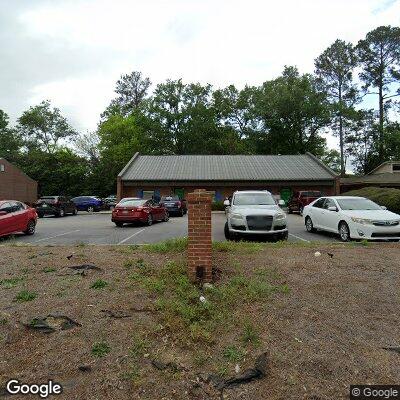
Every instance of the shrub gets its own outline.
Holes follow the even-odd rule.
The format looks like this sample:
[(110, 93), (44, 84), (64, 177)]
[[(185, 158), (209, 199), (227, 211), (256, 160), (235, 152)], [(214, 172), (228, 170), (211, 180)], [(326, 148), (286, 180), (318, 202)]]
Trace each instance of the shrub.
[(389, 210), (396, 213), (400, 213), (400, 189), (389, 188), (371, 187), (366, 187), (364, 188), (350, 191), (342, 194), (344, 196), (358, 196), (365, 197), (373, 201), (382, 206), (385, 206)]
[(211, 206), (212, 207), (212, 211), (224, 211), (225, 209), (225, 205), (224, 207), (223, 201), (215, 201), (217, 202), (213, 202)]
[(16, 301), (19, 302), (26, 302), (34, 300), (37, 296), (37, 293), (33, 292), (30, 292), (26, 290), (22, 290), (24, 291), (19, 292), (15, 298)]
[(96, 357), (103, 357), (111, 351), (110, 346), (105, 342), (96, 342), (98, 343), (94, 343), (91, 350), (92, 355)]
[(94, 289), (101, 289), (107, 286), (108, 284), (109, 283), (103, 280), (99, 279), (95, 281), (90, 287)]

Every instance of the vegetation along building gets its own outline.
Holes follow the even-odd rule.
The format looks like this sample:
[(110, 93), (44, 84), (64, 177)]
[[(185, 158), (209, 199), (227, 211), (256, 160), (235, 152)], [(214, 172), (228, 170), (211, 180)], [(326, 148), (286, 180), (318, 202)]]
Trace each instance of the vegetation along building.
[(0, 200), (8, 199), (9, 200), (16, 200), (31, 204), (37, 201), (37, 182), (29, 177), (18, 168), (3, 158), (0, 158)]
[(120, 173), (118, 177), (117, 194), (118, 198), (133, 197), (158, 198), (162, 196), (174, 194), (182, 198), (197, 188), (203, 188), (213, 192), (215, 201), (222, 201), (236, 190), (256, 189), (269, 190), (275, 195), (287, 200), (295, 190), (321, 190), (323, 194), (330, 195), (338, 192), (338, 179), (336, 174), (313, 155), (309, 153), (302, 155), (179, 155), (157, 156), (141, 155), (137, 152)]

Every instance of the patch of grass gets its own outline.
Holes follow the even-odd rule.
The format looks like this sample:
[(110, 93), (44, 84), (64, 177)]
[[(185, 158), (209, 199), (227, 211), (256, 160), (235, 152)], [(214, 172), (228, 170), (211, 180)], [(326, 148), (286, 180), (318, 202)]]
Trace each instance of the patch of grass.
[(88, 246), (85, 244), (87, 243), (85, 243), (82, 241), (76, 243), (76, 247), (81, 248)]
[(176, 238), (168, 239), (164, 241), (156, 243), (143, 245), (143, 250), (153, 253), (178, 253), (186, 250), (188, 245), (188, 237), (182, 237), (180, 238)]
[(108, 282), (101, 279), (97, 279), (90, 287), (90, 288), (95, 289), (101, 289), (105, 288), (108, 284)]
[(55, 272), (56, 270), (56, 268), (52, 267), (47, 267), (43, 269), (43, 272), (48, 273)]
[(244, 326), (242, 335), (241, 339), (244, 344), (251, 344), (254, 346), (258, 346), (260, 343), (260, 338), (258, 333), (254, 326), (249, 322), (246, 322)]
[(137, 359), (138, 357), (142, 356), (147, 352), (150, 347), (150, 343), (147, 338), (143, 336), (138, 333), (135, 333), (133, 337), (132, 344), (130, 348), (130, 354), (133, 358)]
[(362, 239), (360, 243), (361, 243), (361, 245), (366, 247), (370, 245), (369, 244), (368, 240), (364, 239)]
[(98, 342), (94, 343), (91, 350), (91, 354), (96, 357), (100, 358), (106, 356), (111, 350), (110, 346), (105, 342)]
[(236, 363), (242, 361), (245, 355), (245, 351), (244, 350), (233, 345), (231, 345), (226, 347), (223, 351), (223, 357), (232, 363)]
[(6, 279), (0, 280), (0, 286), (6, 289), (9, 289), (14, 287), (24, 280), (24, 278), (8, 278), (10, 279)]
[(32, 292), (25, 290), (23, 290), (18, 293), (15, 298), (15, 301), (20, 302), (26, 302), (34, 300), (37, 296), (37, 294), (36, 292)]
[(194, 355), (193, 360), (193, 364), (197, 367), (201, 367), (205, 365), (208, 361), (210, 358), (210, 356), (202, 351), (197, 351)]
[(264, 248), (263, 244), (254, 242), (246, 242), (242, 241), (238, 242), (229, 241), (223, 242), (214, 241), (212, 244), (213, 250), (219, 252), (233, 252), (245, 254), (249, 254), (254, 253), (260, 251)]
[(135, 267), (141, 269), (145, 268), (146, 265), (145, 264), (144, 260), (142, 258), (135, 260), (136, 261), (129, 259), (131, 260), (126, 260), (123, 265), (126, 269), (131, 269)]

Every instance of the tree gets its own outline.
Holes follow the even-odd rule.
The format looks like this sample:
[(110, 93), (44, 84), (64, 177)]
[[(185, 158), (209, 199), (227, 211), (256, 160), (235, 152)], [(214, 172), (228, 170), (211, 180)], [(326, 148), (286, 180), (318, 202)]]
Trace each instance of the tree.
[(21, 149), (23, 145), (23, 141), (16, 131), (8, 126), (9, 122), (9, 118), (7, 114), (2, 110), (0, 110), (0, 157), (6, 158), (9, 161), (13, 163), (17, 163), (19, 159)]
[(62, 116), (60, 110), (57, 108), (51, 108), (50, 101), (47, 100), (40, 103), (39, 105), (30, 107), (18, 120), (19, 124), (17, 128), (23, 137), (25, 143), (28, 148), (32, 148), (41, 149), (49, 153), (56, 151), (57, 147), (63, 139), (65, 142), (78, 134), (68, 123), (65, 117)]
[(336, 40), (333, 44), (324, 51), (315, 61), (315, 72), (319, 82), (322, 86), (323, 90), (325, 90), (332, 105), (334, 120), (333, 128), (337, 127), (336, 131), (339, 137), (340, 147), (340, 172), (341, 176), (345, 176), (344, 138), (344, 119), (357, 100), (357, 90), (353, 82), (353, 71), (357, 64), (357, 59), (354, 48), (351, 43), (347, 43), (341, 40)]
[(379, 143), (378, 138), (378, 130), (375, 121), (374, 110), (358, 110), (351, 121), (352, 125), (350, 129), (350, 133), (346, 138), (347, 151), (352, 160), (355, 171), (361, 174), (366, 174), (380, 164), (378, 147)]
[(330, 149), (325, 152), (321, 157), (321, 161), (326, 165), (331, 168), (334, 172), (339, 173), (341, 172), (341, 155), (338, 151), (334, 149)]
[(400, 95), (399, 88), (396, 94), (392, 94), (391, 88), (394, 83), (399, 82), (400, 76), (400, 27), (380, 26), (367, 34), (365, 39), (359, 41), (357, 48), (359, 58), (361, 63), (362, 71), (359, 76), (364, 83), (364, 89), (377, 88), (378, 92), (372, 92), (378, 95), (379, 111), (379, 124), (378, 153), (379, 159), (382, 163), (385, 158), (385, 131), (384, 127), (385, 119), (385, 103), (389, 105), (389, 99)]
[(116, 83), (115, 91), (119, 96), (112, 100), (110, 104), (102, 115), (102, 119), (104, 120), (109, 116), (117, 114), (128, 115), (139, 108), (148, 94), (148, 91), (151, 85), (151, 81), (148, 77), (143, 78), (142, 73), (137, 71), (134, 71), (130, 74), (121, 75), (120, 79)]
[(282, 76), (264, 83), (255, 96), (255, 112), (259, 121), (259, 128), (251, 140), (256, 153), (269, 154), (302, 154), (308, 151), (318, 156), (322, 155), (325, 149), (325, 140), (320, 134), (330, 121), (330, 109), (325, 93), (318, 90), (315, 78), (310, 74), (300, 75), (296, 67), (285, 67)]
[(99, 145), (100, 139), (97, 132), (88, 132), (76, 138), (75, 143), (76, 148), (78, 155), (79, 155), (87, 159), (90, 163), (93, 168), (98, 164), (100, 157)]

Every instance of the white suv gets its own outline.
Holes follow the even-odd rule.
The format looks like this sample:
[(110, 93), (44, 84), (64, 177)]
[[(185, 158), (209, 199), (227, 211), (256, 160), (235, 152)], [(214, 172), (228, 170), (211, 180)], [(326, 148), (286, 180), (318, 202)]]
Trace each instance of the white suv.
[(255, 191), (236, 191), (233, 195), (231, 201), (225, 200), (224, 205), (227, 206), (226, 213), (227, 219), (224, 230), (226, 239), (232, 239), (243, 234), (252, 235), (268, 235), (277, 240), (286, 240), (288, 236), (287, 221), (286, 215), (279, 206), (285, 204), (281, 199), (278, 205), (271, 193), (267, 191)]

